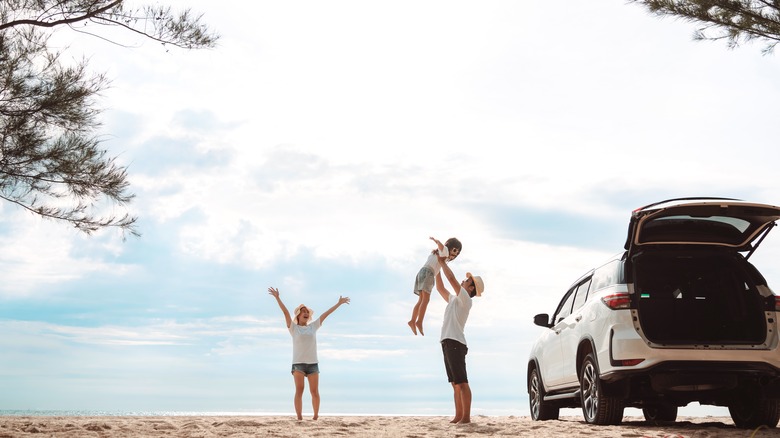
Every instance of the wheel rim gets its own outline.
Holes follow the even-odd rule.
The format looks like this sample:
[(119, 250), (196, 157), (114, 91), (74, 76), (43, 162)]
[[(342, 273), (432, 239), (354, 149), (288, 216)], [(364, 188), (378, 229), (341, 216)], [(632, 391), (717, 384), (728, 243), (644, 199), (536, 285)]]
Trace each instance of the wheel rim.
[(531, 377), (529, 392), (530, 407), (533, 418), (539, 418), (539, 413), (541, 400), (540, 387), (539, 389), (540, 384), (538, 376), (534, 370)]
[(598, 407), (598, 392), (596, 379), (597, 379), (595, 367), (591, 362), (587, 362), (584, 368), (581, 382), (582, 404), (583, 412), (588, 422), (592, 422), (596, 415)]

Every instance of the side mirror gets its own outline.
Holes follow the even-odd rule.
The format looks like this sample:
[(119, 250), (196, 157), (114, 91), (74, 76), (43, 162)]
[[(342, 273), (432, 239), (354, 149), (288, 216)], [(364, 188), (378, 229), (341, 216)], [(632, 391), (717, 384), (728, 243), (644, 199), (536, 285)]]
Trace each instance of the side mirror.
[(540, 326), (548, 328), (551, 327), (549, 323), (549, 315), (545, 313), (541, 314), (539, 314), (535, 315), (534, 320), (534, 324)]

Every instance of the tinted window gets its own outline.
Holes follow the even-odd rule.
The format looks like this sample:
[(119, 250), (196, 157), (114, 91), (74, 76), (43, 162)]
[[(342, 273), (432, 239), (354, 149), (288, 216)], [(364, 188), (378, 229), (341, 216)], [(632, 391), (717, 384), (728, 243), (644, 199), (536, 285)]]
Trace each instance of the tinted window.
[(597, 291), (606, 287), (613, 286), (613, 285), (623, 283), (623, 262), (620, 260), (615, 260), (595, 270), (594, 274), (592, 277), (592, 291)]
[(571, 288), (567, 293), (556, 311), (556, 315), (553, 323), (556, 324), (571, 314), (572, 310), (572, 305), (574, 300), (575, 294), (575, 288)]
[(687, 215), (679, 215), (677, 216), (667, 216), (656, 219), (656, 221), (676, 221), (680, 222), (685, 221), (700, 221), (700, 223), (706, 223), (715, 224), (720, 223), (728, 225), (734, 228), (740, 233), (744, 233), (751, 224), (746, 220), (740, 218), (719, 216), (703, 217), (695, 217)]
[(699, 218), (680, 216), (667, 216), (649, 220), (643, 226), (639, 238), (639, 243), (670, 242), (721, 242), (726, 244), (737, 245), (743, 244), (750, 237), (751, 233), (745, 233), (746, 229), (752, 232), (756, 230), (743, 224), (739, 228), (731, 223), (713, 218)]
[(588, 280), (580, 284), (577, 288), (573, 304), (573, 311), (575, 311), (581, 307), (585, 302), (587, 298), (588, 294), (588, 290), (591, 283), (591, 279)]

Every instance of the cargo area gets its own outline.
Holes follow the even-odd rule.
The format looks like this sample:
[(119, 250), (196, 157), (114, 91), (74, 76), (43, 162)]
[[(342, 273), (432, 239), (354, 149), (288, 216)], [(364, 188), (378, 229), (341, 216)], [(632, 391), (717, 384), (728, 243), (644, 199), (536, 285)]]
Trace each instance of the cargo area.
[(647, 251), (636, 255), (633, 260), (634, 304), (637, 308), (641, 327), (646, 337), (653, 342), (668, 345), (703, 344), (722, 345), (750, 345), (763, 344), (767, 335), (767, 324), (764, 311), (765, 301), (755, 286), (765, 282), (757, 270), (737, 253), (722, 251), (700, 251), (682, 252), (678, 249), (674, 251)]

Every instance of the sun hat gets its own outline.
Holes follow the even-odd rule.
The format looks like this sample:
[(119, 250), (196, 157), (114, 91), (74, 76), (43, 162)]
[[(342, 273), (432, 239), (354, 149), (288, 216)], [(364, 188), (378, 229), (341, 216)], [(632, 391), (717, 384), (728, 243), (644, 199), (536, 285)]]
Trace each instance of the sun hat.
[(466, 273), (467, 278), (471, 278), (473, 281), (475, 286), (476, 292), (476, 296), (481, 296), (484, 290), (484, 283), (480, 276), (474, 276), (469, 272)]
[(300, 304), (300, 305), (296, 307), (294, 311), (294, 315), (293, 319), (297, 319), (298, 316), (301, 312), (303, 308), (304, 308), (308, 309), (310, 317), (310, 319), (314, 312), (311, 308), (309, 308), (303, 304)]

